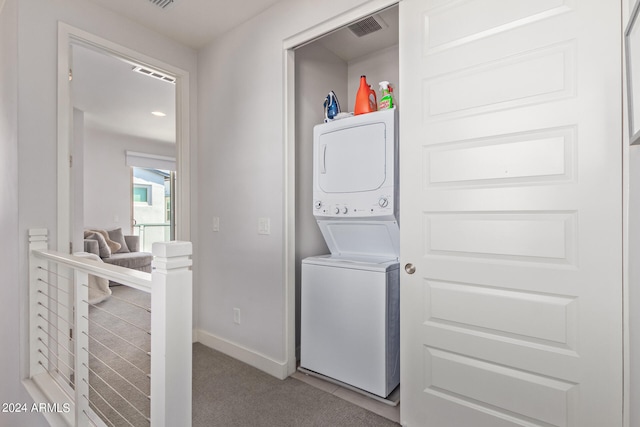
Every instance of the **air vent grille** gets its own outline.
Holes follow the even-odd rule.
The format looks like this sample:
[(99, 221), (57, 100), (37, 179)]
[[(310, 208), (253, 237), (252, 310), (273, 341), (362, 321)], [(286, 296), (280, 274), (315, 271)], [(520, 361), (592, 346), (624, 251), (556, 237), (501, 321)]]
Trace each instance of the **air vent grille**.
[(348, 26), (349, 30), (357, 37), (362, 37), (387, 27), (380, 17), (374, 15), (366, 18)]
[(171, 83), (175, 83), (176, 79), (173, 77), (151, 69), (138, 66), (134, 66), (132, 71), (152, 77), (163, 81)]
[(176, 0), (149, 0), (151, 3), (163, 9), (172, 4)]

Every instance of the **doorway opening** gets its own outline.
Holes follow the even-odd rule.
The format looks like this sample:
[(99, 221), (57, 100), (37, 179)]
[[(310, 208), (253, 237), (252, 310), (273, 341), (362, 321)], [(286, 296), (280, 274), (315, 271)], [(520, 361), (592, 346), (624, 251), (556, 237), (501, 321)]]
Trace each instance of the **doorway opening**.
[[(171, 160), (173, 166), (148, 165), (160, 169), (172, 171), (170, 211), (175, 230), (171, 238), (190, 241), (189, 204), (190, 171), (189, 162), (189, 74), (185, 71), (65, 24), (59, 22), (58, 53), (58, 199), (57, 250), (61, 252), (75, 252), (84, 250), (84, 228), (91, 228), (101, 232), (121, 228), (125, 244), (132, 233), (132, 176), (129, 153), (145, 153), (147, 158)], [(148, 129), (161, 130), (160, 119), (170, 122), (170, 137), (165, 140), (157, 135), (135, 133), (141, 121), (147, 120), (133, 113), (128, 107), (138, 106), (137, 102), (151, 99), (153, 91), (141, 95), (119, 77), (136, 78), (152, 85), (151, 78), (133, 69), (139, 66), (158, 71), (172, 80), (153, 82), (168, 90), (171, 97), (165, 107), (148, 109)], [(70, 324), (74, 313), (75, 296), (70, 292), (63, 300), (64, 308), (57, 311), (57, 317)], [(89, 98), (81, 102), (75, 89), (82, 83), (83, 77), (87, 77)], [(82, 55), (89, 56), (93, 71), (82, 71)], [(152, 269), (150, 264), (139, 266), (141, 271), (146, 268)], [(121, 67), (116, 74), (110, 66)], [(101, 96), (97, 95), (96, 89), (102, 89)], [(123, 99), (127, 94), (135, 98)], [(160, 112), (166, 115), (151, 115)], [(123, 246), (118, 243), (117, 251)]]
[[(83, 248), (83, 227), (87, 225), (112, 227), (121, 223), (126, 229), (131, 229), (131, 206), (130, 171), (123, 160), (118, 166), (124, 168), (125, 173), (116, 177), (123, 180), (126, 193), (121, 199), (125, 207), (123, 212), (106, 211), (107, 216), (99, 219), (101, 224), (86, 224), (84, 214), (84, 179), (81, 171), (88, 165), (83, 164), (84, 155), (82, 151), (86, 142), (93, 142), (106, 134), (108, 129), (101, 125), (95, 127), (92, 134), (86, 134), (84, 122), (95, 120), (75, 105), (72, 95), (72, 83), (79, 75), (73, 75), (75, 63), (74, 50), (81, 48), (92, 53), (126, 65), (130, 73), (151, 80), (148, 76), (134, 72), (132, 68), (141, 66), (158, 71), (171, 78), (172, 82), (159, 82), (171, 87), (173, 95), (172, 105), (173, 113), (167, 120), (173, 122), (174, 127), (171, 146), (167, 143), (161, 156), (173, 158), (174, 167), (168, 169), (176, 171), (176, 176), (173, 207), (175, 228), (174, 239), (190, 241), (190, 177), (189, 72), (63, 23), (59, 23), (58, 64), (58, 125), (58, 199), (57, 250), (67, 252)], [(147, 143), (154, 140), (160, 145), (156, 138), (143, 135), (133, 135), (134, 142), (141, 145), (134, 151), (149, 152)], [(123, 87), (112, 75), (108, 74), (102, 81), (94, 82), (96, 86), (106, 86), (113, 82), (114, 95), (123, 91)], [(109, 175), (110, 180), (105, 180), (106, 185), (113, 184), (112, 180), (115, 175)], [(110, 194), (113, 188), (108, 188), (103, 194)], [(149, 128), (158, 128), (157, 123)], [(123, 145), (121, 153), (126, 150)], [(110, 138), (111, 143), (117, 140)]]
[[(175, 193), (175, 158), (176, 154), (175, 83), (136, 72), (140, 67), (128, 61), (79, 45), (72, 45), (73, 62), (71, 88), (71, 100), (75, 110), (74, 155), (76, 167), (73, 185), (82, 186), (73, 192), (78, 211), (74, 223), (75, 229), (121, 229), (125, 235), (139, 234), (142, 251), (150, 252), (153, 241), (163, 241), (175, 238), (174, 204), (168, 204), (170, 216), (165, 220), (165, 191), (170, 202)], [(131, 192), (140, 199), (148, 188), (145, 199), (150, 203), (134, 202), (130, 196)], [(132, 187), (131, 179), (142, 182)], [(79, 204), (85, 207), (80, 212)]]
[(175, 184), (175, 171), (159, 169), (132, 167), (132, 190), (133, 234), (139, 236), (141, 250), (145, 252), (151, 252), (153, 243), (158, 242), (165, 242), (175, 240), (175, 214), (174, 210)]
[[(321, 28), (314, 28), (305, 33), (285, 42), (286, 86), (287, 179), (288, 221), (287, 257), (288, 357), (298, 363), (300, 359), (301, 301), (301, 263), (303, 259), (312, 256), (328, 254), (329, 250), (313, 214), (312, 169), (313, 127), (324, 121), (323, 103), (330, 90), (336, 93), (342, 112), (353, 112), (360, 75), (366, 75), (369, 82), (375, 90), (379, 81), (390, 81), (394, 88), (394, 94), (399, 103), (398, 34), (398, 4), (391, 1), (385, 4), (369, 5), (353, 10)], [(367, 18), (372, 19), (381, 24), (379, 31), (357, 35), (357, 28), (349, 28), (352, 24), (362, 22)]]

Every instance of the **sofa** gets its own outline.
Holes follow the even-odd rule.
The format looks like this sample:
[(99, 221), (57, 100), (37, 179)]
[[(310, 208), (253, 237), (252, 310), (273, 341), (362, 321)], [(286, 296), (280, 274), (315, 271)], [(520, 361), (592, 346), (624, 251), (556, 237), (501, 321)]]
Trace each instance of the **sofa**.
[(113, 230), (90, 229), (84, 231), (84, 251), (90, 253), (97, 255), (106, 263), (149, 273), (153, 270), (151, 265), (153, 258), (153, 254), (146, 252), (141, 252), (139, 236), (129, 235), (124, 235), (121, 229), (118, 228)]

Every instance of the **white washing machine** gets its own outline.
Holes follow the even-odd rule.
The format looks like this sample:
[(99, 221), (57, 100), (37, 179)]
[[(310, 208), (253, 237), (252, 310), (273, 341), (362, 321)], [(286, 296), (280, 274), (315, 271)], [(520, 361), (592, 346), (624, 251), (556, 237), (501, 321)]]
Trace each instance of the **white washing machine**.
[(307, 258), (302, 261), (301, 321), (301, 367), (348, 384), (376, 395), (385, 398), (398, 386), (400, 377), (399, 360), (399, 272), (397, 260), (367, 257), (346, 259), (338, 256), (327, 255)]

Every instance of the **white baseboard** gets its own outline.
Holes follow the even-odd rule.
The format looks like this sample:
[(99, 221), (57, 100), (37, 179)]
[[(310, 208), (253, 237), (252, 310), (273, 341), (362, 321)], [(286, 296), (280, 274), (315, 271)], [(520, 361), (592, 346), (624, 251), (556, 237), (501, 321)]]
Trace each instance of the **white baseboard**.
[(250, 365), (279, 379), (284, 379), (289, 376), (288, 361), (281, 362), (276, 361), (264, 355), (247, 348), (204, 331), (200, 330), (194, 330), (194, 339), (206, 346), (211, 348)]

